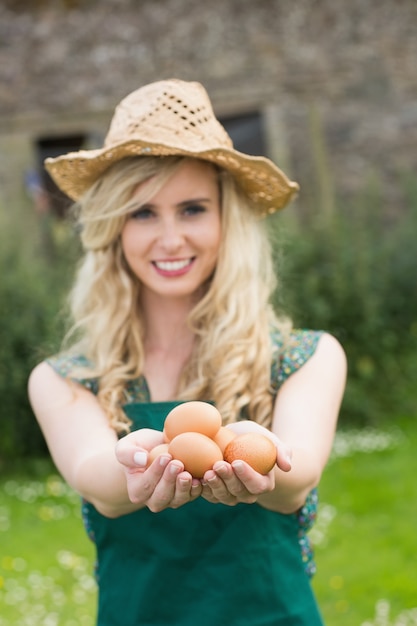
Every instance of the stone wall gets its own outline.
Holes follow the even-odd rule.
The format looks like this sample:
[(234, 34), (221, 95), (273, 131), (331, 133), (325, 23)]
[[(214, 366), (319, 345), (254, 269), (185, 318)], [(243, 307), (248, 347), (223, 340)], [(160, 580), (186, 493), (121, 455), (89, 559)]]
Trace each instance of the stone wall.
[(173, 76), (203, 82), (211, 96), (217, 113), (223, 117), (256, 110), (262, 112), (268, 153), (302, 184), (301, 203), (311, 192), (318, 203), (331, 205), (334, 188), (341, 194), (357, 193), (372, 175), (380, 178), (388, 210), (405, 205), (400, 182), (403, 172), (417, 172), (417, 3), (413, 0), (209, 0), (203, 2), (192, 0), (2, 0), (0, 8), (0, 178), (3, 194), (13, 195), (22, 181), (22, 171), (35, 166), (34, 144), (38, 137), (84, 133), (97, 142), (105, 131), (115, 104), (126, 94), (144, 83)]

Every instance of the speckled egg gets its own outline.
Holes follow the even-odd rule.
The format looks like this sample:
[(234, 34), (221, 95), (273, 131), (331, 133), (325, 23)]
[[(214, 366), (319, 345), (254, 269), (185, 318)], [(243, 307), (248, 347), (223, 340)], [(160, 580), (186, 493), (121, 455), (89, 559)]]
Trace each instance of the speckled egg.
[(266, 436), (260, 433), (252, 432), (247, 433), (236, 436), (226, 447), (224, 451), (224, 460), (230, 463), (236, 460), (243, 460), (259, 473), (264, 475), (270, 472), (276, 463), (277, 457), (276, 445)]

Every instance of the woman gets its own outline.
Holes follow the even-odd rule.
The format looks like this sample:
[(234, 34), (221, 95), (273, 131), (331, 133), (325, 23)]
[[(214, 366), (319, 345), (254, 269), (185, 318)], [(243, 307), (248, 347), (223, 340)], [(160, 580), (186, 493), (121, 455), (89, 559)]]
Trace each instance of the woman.
[[(289, 322), (278, 319), (269, 302), (275, 284), (269, 245), (260, 217), (284, 207), (298, 189), (270, 160), (238, 153), (214, 115), (206, 91), (197, 83), (170, 80), (154, 83), (135, 91), (118, 104), (103, 149), (71, 153), (45, 162), (59, 187), (76, 201), (84, 254), (70, 298), (74, 323), (66, 351), (36, 366), (29, 380), (29, 397), (56, 465), (69, 484), (82, 496), (85, 524), (97, 548), (98, 626), (178, 625), (318, 625), (322, 623), (309, 583), (314, 566), (306, 533), (313, 520), (317, 504), (316, 489), (330, 452), (345, 383), (346, 367), (344, 352), (335, 338), (323, 332), (293, 330)], [(149, 451), (163, 441), (163, 421), (171, 408), (188, 399), (215, 403), (226, 426), (235, 431), (259, 430), (273, 440), (277, 448), (277, 464), (264, 476), (239, 459), (231, 464), (220, 460), (198, 480), (190, 475), (181, 462), (164, 453), (149, 463)]]

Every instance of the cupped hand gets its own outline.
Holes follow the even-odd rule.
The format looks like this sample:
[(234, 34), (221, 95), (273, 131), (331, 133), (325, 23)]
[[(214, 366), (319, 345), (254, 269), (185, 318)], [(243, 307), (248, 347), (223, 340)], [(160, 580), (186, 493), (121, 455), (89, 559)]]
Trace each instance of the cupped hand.
[(240, 460), (234, 460), (231, 465), (225, 461), (220, 461), (215, 464), (212, 469), (205, 473), (202, 482), (203, 487), (202, 496), (208, 501), (214, 503), (220, 503), (232, 506), (241, 503), (252, 504), (257, 501), (258, 497), (262, 494), (273, 490), (275, 485), (275, 476), (273, 470), (266, 475), (261, 475), (252, 468), (245, 462)]
[(153, 512), (158, 512), (168, 508), (177, 508), (197, 498), (202, 493), (202, 486), (200, 481), (192, 477), (190, 473), (186, 472), (182, 463), (165, 453), (157, 457), (152, 463), (148, 465), (148, 455), (151, 449), (157, 445), (163, 443), (163, 434), (159, 431), (148, 429), (141, 429), (124, 436), (116, 445), (116, 457), (122, 466), (126, 479), (128, 496), (132, 503), (137, 504), (138, 508), (147, 507)]

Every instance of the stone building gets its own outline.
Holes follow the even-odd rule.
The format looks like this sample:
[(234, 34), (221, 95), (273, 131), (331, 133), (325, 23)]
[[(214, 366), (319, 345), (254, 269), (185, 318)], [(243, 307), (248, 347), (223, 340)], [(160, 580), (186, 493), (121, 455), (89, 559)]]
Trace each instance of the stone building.
[(370, 176), (376, 176), (383, 191), (384, 209), (392, 211), (405, 205), (400, 183), (403, 175), (417, 170), (417, 3), (413, 0), (209, 0), (202, 2), (194, 0), (1, 0), (0, 5), (0, 205), (8, 204), (23, 191), (35, 194), (44, 187), (53, 194), (52, 203), (56, 211), (63, 211), (63, 201), (50, 186), (42, 167), (43, 157), (82, 147), (97, 147), (103, 139), (115, 104), (125, 95), (144, 83), (171, 77), (200, 81), (207, 87), (216, 111), (234, 138), (236, 147), (254, 153), (266, 153), (302, 185), (299, 203), (331, 211), (336, 195), (351, 196), (361, 190)]

